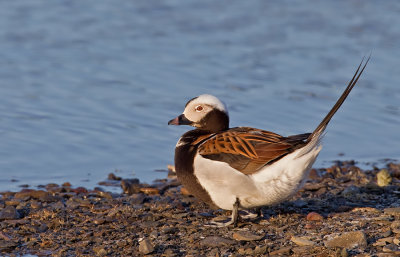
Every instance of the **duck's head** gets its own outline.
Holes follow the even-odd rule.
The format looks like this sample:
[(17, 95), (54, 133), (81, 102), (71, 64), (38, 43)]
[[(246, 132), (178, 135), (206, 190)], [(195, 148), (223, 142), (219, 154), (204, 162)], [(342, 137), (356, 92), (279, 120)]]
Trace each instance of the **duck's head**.
[(229, 128), (229, 118), (227, 109), (224, 103), (214, 96), (206, 94), (203, 94), (188, 101), (182, 114), (168, 122), (168, 125), (189, 125), (197, 128), (201, 130), (209, 131), (213, 133), (225, 130)]

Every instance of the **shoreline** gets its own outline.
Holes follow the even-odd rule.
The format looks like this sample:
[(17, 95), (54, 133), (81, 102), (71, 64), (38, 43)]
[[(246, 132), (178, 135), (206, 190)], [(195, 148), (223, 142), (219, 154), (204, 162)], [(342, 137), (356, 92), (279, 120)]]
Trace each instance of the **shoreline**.
[[(400, 164), (389, 163), (386, 169), (361, 170), (351, 162), (340, 162), (328, 168), (312, 170), (308, 181), (294, 197), (278, 205), (262, 208), (262, 217), (240, 222), (238, 227), (213, 228), (206, 225), (212, 220), (231, 215), (225, 211), (212, 209), (191, 196), (182, 188), (171, 171), (169, 178), (157, 180), (154, 184), (141, 184), (138, 179), (124, 179), (110, 174), (107, 181), (93, 189), (74, 187), (67, 183), (61, 185), (50, 184), (38, 189), (23, 189), (18, 192), (0, 192), (0, 252), (2, 256), (20, 256), (26, 254), (45, 256), (193, 256), (264, 256), (268, 255), (317, 256), (391, 256), (400, 255)], [(124, 193), (112, 193), (107, 191), (107, 185), (120, 185)]]

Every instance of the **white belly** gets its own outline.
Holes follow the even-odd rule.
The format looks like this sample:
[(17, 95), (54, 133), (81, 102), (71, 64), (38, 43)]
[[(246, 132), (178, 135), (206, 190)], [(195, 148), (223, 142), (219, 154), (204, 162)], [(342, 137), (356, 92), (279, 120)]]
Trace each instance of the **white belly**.
[(275, 204), (283, 201), (294, 195), (302, 185), (307, 177), (310, 170), (322, 147), (316, 147), (302, 155), (300, 149), (284, 157), (271, 165), (265, 167), (256, 173), (251, 175), (246, 175), (234, 169), (226, 163), (209, 160), (197, 154), (194, 160), (194, 166), (195, 174), (202, 186), (206, 189), (214, 203), (220, 208), (232, 211), (233, 205), (238, 197), (241, 208), (251, 208)]

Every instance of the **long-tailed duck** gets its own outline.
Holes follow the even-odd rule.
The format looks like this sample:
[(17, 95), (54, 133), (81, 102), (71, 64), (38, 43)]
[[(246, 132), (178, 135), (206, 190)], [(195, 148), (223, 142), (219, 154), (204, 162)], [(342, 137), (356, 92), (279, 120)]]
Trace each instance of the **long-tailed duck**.
[(196, 197), (207, 203), (226, 210), (232, 210), (232, 220), (224, 225), (237, 224), (238, 209), (245, 209), (254, 208), (276, 204), (288, 199), (296, 193), (305, 181), (313, 164), (322, 148), (320, 143), (329, 122), (354, 87), (364, 70), (369, 60), (368, 58), (365, 63), (361, 62), (344, 92), (330, 111), (313, 132), (285, 137), (275, 133), (259, 129), (247, 127), (229, 128), (229, 117), (226, 105), (214, 96), (206, 94), (194, 98), (187, 102), (183, 114), (169, 121), (168, 125), (189, 125), (197, 128), (184, 133), (176, 145), (175, 154), (175, 167), (178, 178), (186, 189)]

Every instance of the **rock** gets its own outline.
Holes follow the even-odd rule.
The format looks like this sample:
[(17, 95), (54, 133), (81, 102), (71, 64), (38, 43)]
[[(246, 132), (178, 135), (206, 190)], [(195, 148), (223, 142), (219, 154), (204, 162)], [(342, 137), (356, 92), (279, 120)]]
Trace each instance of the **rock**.
[(385, 214), (396, 216), (400, 216), (400, 207), (394, 207), (392, 208), (385, 208), (384, 211)]
[(18, 212), (14, 206), (8, 206), (1, 210), (0, 213), (0, 220), (11, 220), (20, 219), (21, 217), (20, 213)]
[(376, 246), (384, 246), (388, 244), (393, 243), (393, 237), (387, 237), (385, 238), (381, 238), (376, 241), (373, 245)]
[(114, 180), (118, 181), (122, 180), (122, 178), (117, 176), (113, 173), (109, 173), (108, 176), (109, 177), (106, 179), (110, 180)]
[(265, 236), (263, 235), (258, 235), (252, 232), (248, 231), (236, 231), (238, 232), (234, 232), (232, 236), (233, 238), (234, 239), (238, 241), (255, 241), (260, 240)]
[(398, 255), (400, 254), (400, 249), (397, 245), (393, 244), (390, 244), (386, 245), (382, 248), (383, 252), (388, 252)]
[(236, 242), (232, 240), (217, 236), (209, 236), (200, 241), (200, 244), (210, 247), (214, 247), (227, 246), (231, 245), (236, 244)]
[(26, 197), (30, 197), (36, 199), (38, 199), (44, 197), (49, 194), (48, 192), (41, 190), (37, 190), (27, 189), (16, 193), (14, 197), (18, 199), (22, 199)]
[(400, 234), (400, 221), (395, 221), (390, 225), (391, 229), (391, 230), (393, 233)]
[(269, 256), (290, 256), (290, 254), (292, 247), (285, 247), (271, 252), (270, 251)]
[(291, 241), (300, 246), (314, 246), (316, 243), (307, 239), (303, 237), (292, 236), (291, 239)]
[(18, 243), (13, 241), (6, 241), (0, 240), (0, 253), (4, 253), (12, 250), (18, 246)]
[(175, 173), (176, 172), (175, 167), (174, 165), (169, 164), (168, 166), (167, 164), (167, 169), (170, 171)]
[(107, 251), (103, 248), (105, 247), (99, 246), (97, 247), (93, 247), (93, 251), (95, 252), (96, 256), (105, 256), (107, 255)]
[(150, 187), (142, 187), (141, 189), (140, 187), (140, 192), (142, 192), (148, 195), (155, 195), (159, 194), (159, 189)]
[(140, 192), (140, 183), (138, 179), (124, 179), (122, 180), (121, 181), (121, 187), (124, 193), (130, 195), (135, 194)]
[(353, 232), (346, 232), (339, 236), (336, 236), (332, 238), (325, 241), (324, 242), (325, 246), (328, 247), (340, 247), (349, 249), (358, 248), (364, 249), (367, 245), (366, 236), (364, 232), (362, 231), (355, 231)]
[(145, 238), (139, 242), (139, 252), (143, 254), (148, 254), (153, 252), (154, 251), (154, 247), (151, 242), (148, 238)]
[(306, 220), (311, 221), (320, 221), (324, 219), (323, 216), (318, 213), (314, 212), (311, 212), (307, 214)]
[(379, 171), (376, 176), (377, 178), (377, 184), (382, 187), (389, 185), (392, 181), (392, 178), (390, 174), (387, 169), (383, 169)]

